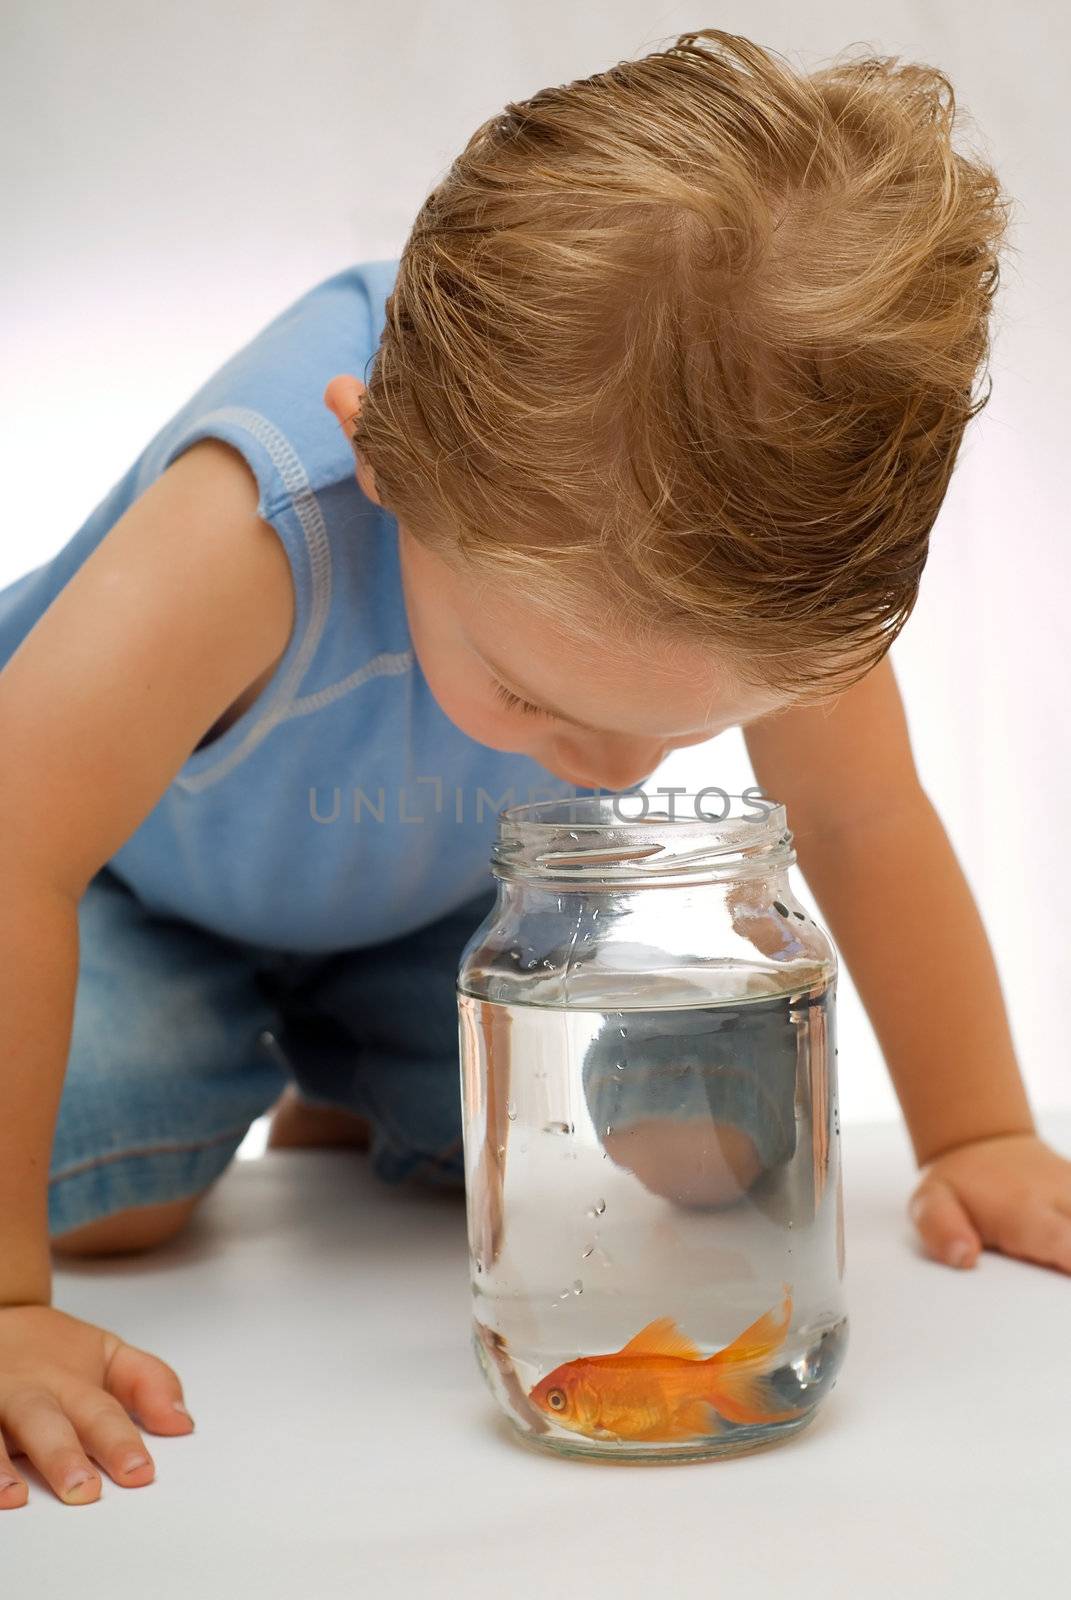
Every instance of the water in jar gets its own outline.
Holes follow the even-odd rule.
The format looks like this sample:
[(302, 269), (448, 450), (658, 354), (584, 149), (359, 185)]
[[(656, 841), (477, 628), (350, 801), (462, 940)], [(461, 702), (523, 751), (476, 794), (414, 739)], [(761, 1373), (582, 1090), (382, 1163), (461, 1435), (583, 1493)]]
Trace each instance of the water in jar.
[(569, 1454), (629, 1460), (692, 1459), (759, 1448), (803, 1427), (835, 1381), (847, 1337), (842, 1294), (843, 1242), (832, 979), (825, 975), (791, 991), (711, 998), (689, 982), (663, 984), (657, 1007), (646, 991), (640, 1008), (620, 991), (555, 1006), (534, 982), (519, 1005), (459, 994), (462, 1068), (467, 1086), (465, 1140), (476, 1354), (502, 1406), (532, 1442)]

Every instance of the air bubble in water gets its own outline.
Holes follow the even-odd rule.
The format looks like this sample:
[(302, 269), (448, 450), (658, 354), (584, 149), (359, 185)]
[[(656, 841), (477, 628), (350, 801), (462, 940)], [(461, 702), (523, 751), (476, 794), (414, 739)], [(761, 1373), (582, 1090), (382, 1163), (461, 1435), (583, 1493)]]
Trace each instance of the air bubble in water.
[(544, 959), (543, 964), (542, 962), (543, 967), (548, 969), (552, 968), (552, 963), (549, 959)]
[(595, 1246), (596, 1245), (592, 1244), (582, 1251), (582, 1259), (589, 1259), (594, 1252)]
[(574, 1131), (574, 1124), (566, 1121), (555, 1120), (549, 1122), (544, 1125), (543, 1132), (550, 1134), (572, 1134)]
[(599, 1216), (603, 1215), (606, 1209), (606, 1204), (605, 1199), (600, 1197), (596, 1202), (594, 1206), (589, 1210), (588, 1215), (595, 1216)]
[(559, 1293), (558, 1298), (560, 1301), (564, 1301), (568, 1299), (570, 1295), (570, 1290), (566, 1289)]
[(613, 1124), (609, 1122), (606, 1126), (605, 1133), (606, 1136), (612, 1134), (613, 1130)]
[(514, 1102), (510, 1100), (507, 1105), (507, 1116), (510, 1121), (516, 1120), (517, 1114), (517, 1108)]
[(619, 1030), (620, 1035), (623, 1037), (627, 1036), (627, 1028), (623, 1026)]
[(583, 1282), (579, 1279), (574, 1280), (572, 1291), (575, 1296), (578, 1296), (583, 1293)]

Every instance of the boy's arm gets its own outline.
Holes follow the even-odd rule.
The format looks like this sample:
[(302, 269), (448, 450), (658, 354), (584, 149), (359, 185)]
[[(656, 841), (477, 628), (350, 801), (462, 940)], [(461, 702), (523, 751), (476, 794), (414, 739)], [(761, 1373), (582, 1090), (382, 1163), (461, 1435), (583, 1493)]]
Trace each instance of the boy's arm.
[[(126, 1460), (145, 1446), (136, 1426), (114, 1404), (137, 1410), (140, 1425), (162, 1434), (189, 1431), (172, 1404), (182, 1393), (177, 1375), (156, 1357), (52, 1307), (48, 1191), (51, 1149), (70, 1045), (79, 961), (78, 903), (90, 879), (139, 825), (198, 742), (283, 653), (293, 625), (293, 589), (286, 552), (275, 531), (257, 516), (257, 482), (239, 454), (217, 440), (195, 443), (129, 508), (70, 579), (0, 672), (0, 1407), (0, 1509), (19, 1503), (26, 1492), (4, 1450), (4, 1434), (18, 1445), (58, 1495), (72, 1503), (100, 1494), (98, 1463), (119, 1483), (147, 1482), (148, 1465), (128, 1470)], [(71, 1473), (89, 1480), (72, 1490)]]
[(49, 1155), (69, 1046), (77, 965), (77, 904), (89, 880), (134, 831), (203, 735), (282, 649), (292, 625), (293, 597), (286, 554), (275, 532), (256, 517), (257, 485), (247, 465), (230, 447), (212, 439), (192, 445), (124, 514), (69, 581), (0, 672), (0, 992), (5, 1023), (0, 1046), (0, 1304), (50, 1298), (46, 1202)]
[(1071, 1165), (1038, 1141), (1015, 1054), (995, 961), (975, 902), (938, 815), (918, 779), (899, 693), (888, 656), (861, 681), (824, 707), (795, 708), (760, 720), (743, 731), (762, 792), (785, 804), (801, 868), (863, 1000), (896, 1087), (920, 1166), (929, 1168), (913, 1199), (912, 1215), (930, 1252), (961, 1266), (973, 1262), (983, 1244), (1071, 1270)]

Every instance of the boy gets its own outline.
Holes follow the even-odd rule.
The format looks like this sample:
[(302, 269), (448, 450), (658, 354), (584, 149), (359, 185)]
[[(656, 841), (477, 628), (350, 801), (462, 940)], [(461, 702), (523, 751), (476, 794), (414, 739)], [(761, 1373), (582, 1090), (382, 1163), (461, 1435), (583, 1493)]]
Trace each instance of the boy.
[[(911, 610), (984, 355), (1004, 211), (993, 173), (952, 151), (949, 85), (932, 69), (869, 60), (802, 77), (750, 42), (708, 29), (642, 60), (536, 96), (482, 126), (420, 212), (400, 263), (366, 263), (318, 284), (229, 361), (154, 439), (60, 555), (1, 594), (0, 1007), (6, 1020), (0, 1203), (0, 1509), (26, 1503), (10, 1455), (23, 1450), (67, 1503), (98, 1498), (103, 1470), (127, 1487), (153, 1478), (141, 1434), (188, 1431), (178, 1375), (158, 1358), (51, 1306), (50, 1245), (61, 1253), (140, 1248), (172, 1236), (231, 1159), (251, 1121), (296, 1083), (278, 1139), (308, 1138), (306, 1114), (366, 1119), (379, 1177), (462, 1183), (454, 980), (460, 948), (494, 899), (486, 866), (495, 810), (478, 796), (526, 798), (639, 784), (669, 751), (741, 725), (763, 791), (787, 804), (801, 866), (874, 1021), (925, 1173), (912, 1202), (922, 1241), (938, 1260), (970, 1266), (984, 1245), (1071, 1271), (1071, 1165), (1036, 1138), (981, 920), (914, 765), (887, 649)], [(737, 1167), (746, 1183), (748, 1130), (738, 1128)]]

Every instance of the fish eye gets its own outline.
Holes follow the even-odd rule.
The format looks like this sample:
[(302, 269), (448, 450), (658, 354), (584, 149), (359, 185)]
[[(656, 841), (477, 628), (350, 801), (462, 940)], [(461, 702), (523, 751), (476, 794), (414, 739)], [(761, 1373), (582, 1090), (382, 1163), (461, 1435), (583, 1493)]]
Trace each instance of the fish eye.
[(564, 1391), (558, 1388), (549, 1391), (547, 1395), (547, 1402), (550, 1407), (555, 1410), (560, 1411), (564, 1409), (566, 1405), (566, 1397)]

